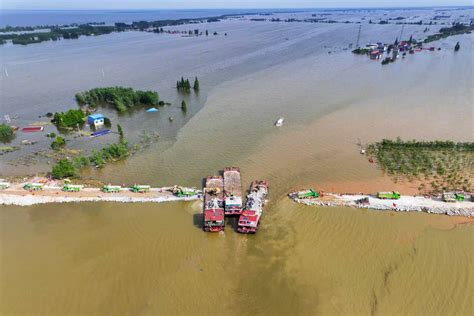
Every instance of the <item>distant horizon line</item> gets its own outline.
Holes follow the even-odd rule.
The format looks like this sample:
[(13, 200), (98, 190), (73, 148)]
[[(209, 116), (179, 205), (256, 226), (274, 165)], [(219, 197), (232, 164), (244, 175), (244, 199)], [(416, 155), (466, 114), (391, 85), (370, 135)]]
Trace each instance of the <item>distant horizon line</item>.
[(178, 8), (138, 8), (134, 9), (120, 8), (110, 9), (112, 8), (83, 8), (61, 9), (46, 8), (42, 9), (36, 8), (2, 8), (2, 11), (141, 11), (170, 10), (180, 11), (191, 10), (331, 10), (354, 9), (418, 9), (441, 8), (474, 8), (474, 5), (431, 5), (427, 6), (376, 6), (354, 7), (272, 7), (236, 7), (228, 8), (218, 7), (206, 8), (200, 7)]

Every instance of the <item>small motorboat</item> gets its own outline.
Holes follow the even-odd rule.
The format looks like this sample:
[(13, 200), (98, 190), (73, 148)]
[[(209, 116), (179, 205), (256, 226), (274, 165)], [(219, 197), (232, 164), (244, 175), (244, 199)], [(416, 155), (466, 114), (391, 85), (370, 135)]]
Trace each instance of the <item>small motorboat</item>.
[(282, 126), (284, 121), (284, 118), (280, 117), (282, 118), (280, 118), (275, 122), (275, 126), (278, 127)]
[(40, 132), (44, 130), (44, 127), (42, 126), (28, 126), (30, 127), (26, 127), (22, 128), (22, 131), (25, 132)]

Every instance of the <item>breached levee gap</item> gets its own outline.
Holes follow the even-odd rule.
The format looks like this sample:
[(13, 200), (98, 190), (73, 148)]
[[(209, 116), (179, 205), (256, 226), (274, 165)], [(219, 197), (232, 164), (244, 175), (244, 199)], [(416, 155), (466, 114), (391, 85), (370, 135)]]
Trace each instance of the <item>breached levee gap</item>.
[(336, 207), (349, 207), (362, 208), (387, 211), (408, 212), (424, 212), (436, 214), (444, 214), (452, 216), (457, 216), (474, 217), (474, 202), (472, 201), (474, 194), (467, 194), (463, 201), (447, 202), (443, 201), (442, 196), (424, 197), (426, 196), (409, 196), (401, 195), (395, 199), (385, 198), (381, 198), (376, 195), (364, 194), (351, 194), (321, 193), (311, 189), (302, 191), (295, 192), (288, 194), (289, 198), (298, 203), (311, 206)]

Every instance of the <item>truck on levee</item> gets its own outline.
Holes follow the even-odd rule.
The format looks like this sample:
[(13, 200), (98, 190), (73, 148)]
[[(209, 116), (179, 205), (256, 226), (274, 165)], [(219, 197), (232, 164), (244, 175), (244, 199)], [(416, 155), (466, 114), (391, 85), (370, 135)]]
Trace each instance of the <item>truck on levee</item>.
[(268, 190), (269, 186), (267, 181), (263, 180), (257, 181), (252, 182), (248, 195), (246, 203), (238, 221), (237, 232), (241, 233), (250, 234), (255, 234), (258, 230), (260, 226), (260, 220), (263, 213), (263, 208), (266, 202), (266, 198), (268, 194)]
[(223, 181), (223, 177), (219, 176), (207, 176), (204, 192), (203, 219), (203, 230), (207, 232), (218, 232), (223, 231), (225, 226), (224, 215), (224, 194), (223, 189), (224, 185)]
[(120, 192), (121, 188), (121, 186), (113, 185), (109, 185), (111, 184), (103, 186), (102, 191), (105, 193), (116, 193)]
[(84, 186), (82, 185), (76, 185), (65, 183), (62, 190), (66, 192), (78, 192), (82, 190)]
[(464, 201), (464, 194), (455, 192), (443, 192), (442, 197), (443, 201), (445, 202), (449, 202)]
[(391, 192), (378, 192), (377, 194), (377, 198), (382, 199), (392, 199), (396, 200), (400, 199), (401, 196), (399, 192), (393, 191)]
[(191, 188), (187, 188), (176, 185), (172, 188), (172, 193), (176, 196), (181, 198), (184, 197), (192, 197), (198, 194), (198, 191), (195, 189)]
[(37, 191), (42, 190), (44, 189), (44, 185), (41, 183), (27, 183), (22, 187), (26, 190), (33, 191)]
[(131, 187), (131, 191), (135, 193), (145, 193), (149, 192), (151, 188), (150, 185), (135, 185)]
[(242, 205), (243, 207), (242, 198), (242, 193), (241, 178), (240, 169), (237, 167), (228, 167), (224, 169), (223, 176), (224, 186), (225, 208), (225, 215), (240, 215), (242, 211)]
[(10, 187), (10, 183), (9, 182), (1, 181), (0, 179), (0, 190), (2, 190), (6, 189)]

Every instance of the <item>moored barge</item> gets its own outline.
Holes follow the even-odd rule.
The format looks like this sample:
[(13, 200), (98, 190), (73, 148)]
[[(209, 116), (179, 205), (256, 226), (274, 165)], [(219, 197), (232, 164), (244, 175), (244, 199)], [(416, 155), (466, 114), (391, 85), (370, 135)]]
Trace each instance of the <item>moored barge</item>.
[(203, 221), (203, 230), (209, 232), (216, 232), (223, 231), (225, 226), (224, 217), (224, 194), (223, 190), (224, 184), (223, 177), (219, 176), (207, 176), (204, 192)]
[(241, 178), (240, 169), (237, 167), (228, 167), (224, 168), (223, 177), (224, 185), (225, 209), (225, 215), (240, 215), (242, 212), (242, 197)]
[(260, 220), (263, 213), (263, 208), (265, 204), (269, 186), (267, 181), (263, 180), (257, 180), (252, 183), (250, 189), (245, 206), (239, 218), (237, 229), (238, 233), (255, 233), (258, 231), (260, 224)]

